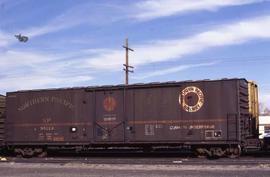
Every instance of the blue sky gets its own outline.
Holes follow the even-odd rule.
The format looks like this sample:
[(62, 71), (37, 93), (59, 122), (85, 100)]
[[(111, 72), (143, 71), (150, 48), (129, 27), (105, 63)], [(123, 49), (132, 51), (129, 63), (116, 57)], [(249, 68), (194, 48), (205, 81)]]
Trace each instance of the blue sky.
[[(55, 1), (31, 0), (0, 0), (0, 93), (4, 95), (6, 91), (26, 89), (120, 84), (124, 83), (124, 74), (122, 68), (125, 54), (122, 46), (126, 37), (129, 38), (130, 45), (135, 51), (130, 54), (130, 64), (135, 66), (135, 73), (130, 75), (130, 83), (138, 83), (209, 79), (232, 78), (245, 78), (256, 81), (259, 85), (261, 102), (270, 107), (270, 0), (151, 0), (93, 0), (89, 1), (81, 0), (59, 0)], [(29, 41), (25, 43), (18, 42), (14, 35), (20, 33), (29, 37)]]

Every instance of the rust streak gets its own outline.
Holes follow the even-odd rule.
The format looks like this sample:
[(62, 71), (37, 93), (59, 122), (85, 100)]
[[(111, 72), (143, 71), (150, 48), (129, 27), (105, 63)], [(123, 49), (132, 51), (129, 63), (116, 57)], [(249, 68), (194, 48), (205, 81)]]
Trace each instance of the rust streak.
[(86, 123), (44, 123), (46, 124), (42, 123), (32, 123), (16, 124), (10, 124), (11, 126), (22, 127), (27, 127), (42, 126), (81, 126), (85, 125), (90, 126), (93, 124), (89, 122)]
[(116, 125), (122, 123), (120, 122), (96, 122), (97, 124), (102, 125)]
[[(206, 123), (223, 122), (227, 120), (225, 119), (207, 119), (209, 120), (204, 119), (202, 120), (148, 120), (146, 121), (142, 120), (132, 121), (128, 121), (128, 124), (134, 124), (138, 125), (143, 124), (167, 124), (192, 123)], [(14, 124), (10, 124), (11, 126), (20, 127), (26, 127), (43, 126), (92, 126), (92, 123), (88, 122), (84, 123), (80, 122), (76, 122), (72, 123), (71, 122), (67, 123), (44, 123), (32, 123)], [(96, 122), (97, 124), (102, 125), (115, 125), (120, 123), (122, 122)]]
[(218, 122), (223, 122), (227, 120), (225, 119), (215, 119), (207, 120), (203, 119), (205, 120), (153, 120), (145, 121), (141, 120), (135, 121), (128, 121), (129, 124), (167, 124), (184, 123), (201, 123)]

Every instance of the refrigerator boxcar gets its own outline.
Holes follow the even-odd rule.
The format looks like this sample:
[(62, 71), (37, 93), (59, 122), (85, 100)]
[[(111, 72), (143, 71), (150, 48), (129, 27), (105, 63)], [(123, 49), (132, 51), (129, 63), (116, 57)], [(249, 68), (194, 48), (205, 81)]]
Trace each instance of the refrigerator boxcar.
[(241, 150), (258, 146), (258, 101), (256, 84), (243, 79), (225, 79), (221, 80), (208, 80), (141, 84), (91, 87), (56, 89), (20, 91), (7, 93), (6, 102), (7, 106), (5, 122), (4, 144), (10, 150), (23, 156), (44, 155), (49, 148), (85, 150), (99, 148), (138, 148), (149, 149), (157, 147), (187, 147), (195, 151), (198, 155), (219, 156), (227, 156), (232, 157), (240, 155)]
[(4, 134), (4, 128), (5, 112), (5, 106), (6, 108), (5, 103), (5, 97), (4, 95), (0, 95), (0, 147), (3, 146)]

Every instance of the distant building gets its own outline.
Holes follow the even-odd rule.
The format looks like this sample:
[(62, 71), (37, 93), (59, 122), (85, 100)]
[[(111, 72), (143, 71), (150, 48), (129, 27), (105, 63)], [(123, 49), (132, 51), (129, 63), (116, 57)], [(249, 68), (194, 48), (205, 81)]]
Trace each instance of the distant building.
[(265, 136), (270, 136), (270, 116), (259, 116), (259, 127), (260, 139), (261, 139)]

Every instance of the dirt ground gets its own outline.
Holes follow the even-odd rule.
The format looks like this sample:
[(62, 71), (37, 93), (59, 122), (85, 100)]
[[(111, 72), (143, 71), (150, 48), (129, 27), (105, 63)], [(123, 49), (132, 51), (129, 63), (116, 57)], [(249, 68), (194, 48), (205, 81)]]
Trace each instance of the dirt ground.
[(183, 165), (179, 164), (171, 165), (138, 165), (116, 164), (95, 164), (73, 163), (67, 163), (63, 164), (59, 163), (25, 163), (5, 162), (0, 164), (0, 176), (9, 177), (76, 177), (136, 177), (207, 177), (216, 176), (221, 177), (225, 176), (236, 177), (270, 177), (270, 164), (256, 165), (197, 165)]

